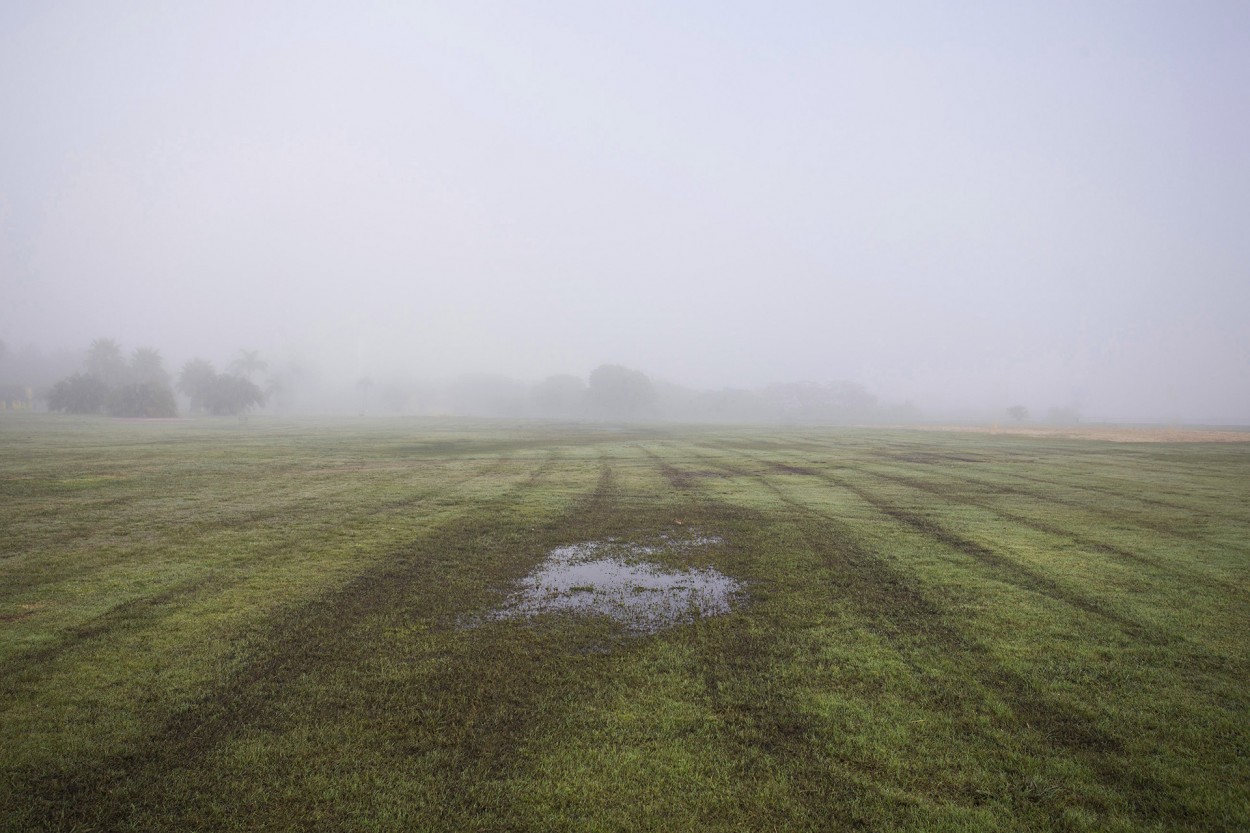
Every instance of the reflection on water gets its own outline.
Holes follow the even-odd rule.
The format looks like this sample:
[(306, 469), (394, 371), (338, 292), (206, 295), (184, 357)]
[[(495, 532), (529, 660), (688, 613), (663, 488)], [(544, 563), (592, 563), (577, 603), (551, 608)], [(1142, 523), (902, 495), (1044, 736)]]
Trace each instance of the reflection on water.
[(712, 568), (674, 570), (644, 560), (646, 556), (664, 552), (677, 552), (722, 543), (720, 538), (694, 536), (678, 540), (665, 537), (652, 546), (607, 539), (554, 548), (541, 565), (518, 583), (520, 587), (487, 617), (493, 619), (528, 618), (539, 614), (560, 612), (609, 616), (633, 632), (650, 633), (697, 618), (727, 613), (742, 592), (740, 583)]

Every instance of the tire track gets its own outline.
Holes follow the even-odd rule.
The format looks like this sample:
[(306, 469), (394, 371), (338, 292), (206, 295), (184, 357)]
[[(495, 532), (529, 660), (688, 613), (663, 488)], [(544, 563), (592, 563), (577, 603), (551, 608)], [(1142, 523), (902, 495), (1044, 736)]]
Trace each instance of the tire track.
[[(248, 727), (273, 723), (284, 692), (300, 678), (334, 661), (335, 642), (368, 617), (399, 602), (413, 587), (428, 579), (439, 565), (438, 556), (428, 557), (498, 525), (518, 496), (547, 477), (556, 459), (553, 454), (543, 461), (525, 480), (465, 514), (446, 521), (413, 544), (397, 550), (340, 587), (274, 617), (260, 642), (268, 646), (188, 707), (170, 716), (162, 726), (128, 751), (73, 771), (17, 773), (17, 779), (31, 806), (45, 821), (88, 829), (120, 827), (133, 808), (160, 798), (156, 786), (169, 772), (193, 768), (211, 752)], [(596, 495), (606, 487), (603, 477)]]
[[(1120, 738), (1101, 729), (1092, 718), (1053, 700), (1019, 675), (1001, 666), (985, 646), (962, 633), (916, 581), (895, 566), (855, 544), (855, 531), (843, 521), (796, 500), (764, 474), (749, 472), (713, 460), (709, 461), (739, 475), (755, 479), (793, 513), (800, 534), (809, 550), (818, 556), (838, 582), (838, 598), (851, 605), (867, 629), (892, 645), (910, 669), (938, 692), (931, 705), (963, 718), (956, 706), (966, 693), (959, 687), (925, 669), (926, 653), (952, 657), (979, 685), (1003, 699), (1017, 720), (1032, 728), (1041, 743), (1058, 748), (1087, 764), (1105, 785), (1127, 796), (1139, 796), (1135, 810), (1144, 824), (1161, 816), (1189, 819), (1199, 816), (1188, 805), (1187, 797), (1168, 785), (1128, 769), (1123, 763), (1124, 745)], [(963, 722), (968, 731), (983, 731), (973, 723)], [(1018, 726), (1000, 726), (1003, 730), (1018, 731)], [(1053, 811), (1058, 817), (1063, 807), (1054, 807)]]
[[(1203, 574), (1191, 572), (1178, 573), (1168, 561), (1143, 554), (1020, 514), (1005, 510), (988, 501), (952, 493), (937, 484), (900, 475), (861, 468), (860, 471), (872, 477), (931, 495), (949, 504), (975, 506), (988, 512), (996, 517), (1030, 529), (1070, 541), (1088, 551), (1106, 554), (1129, 563), (1148, 568), (1165, 575), (1182, 576), (1188, 581), (1221, 591), (1238, 592), (1237, 585)], [(1173, 532), (1172, 537), (1192, 543), (1194, 537)], [(1087, 504), (1075, 504), (1074, 508), (1091, 511)], [(954, 478), (959, 484), (979, 481)], [(1019, 491), (1007, 489), (1006, 493), (1025, 494)]]
[[(0, 664), (0, 679), (30, 672), (44, 667), (69, 652), (81, 648), (88, 643), (112, 635), (115, 631), (140, 625), (153, 612), (175, 601), (183, 602), (213, 593), (224, 592), (247, 580), (249, 576), (226, 577), (221, 575), (212, 575), (196, 581), (182, 583), (152, 595), (126, 600), (63, 632), (55, 642), (10, 657)], [(348, 523), (365, 521), (376, 516), (415, 507), (441, 494), (447, 488), (456, 488), (496, 473), (509, 463), (509, 459), (501, 459), (487, 468), (446, 483), (442, 489), (435, 487), (404, 498), (384, 502), (359, 515), (353, 515), (346, 519), (325, 520), (321, 527), (341, 527)], [(276, 509), (253, 513), (248, 518), (249, 524), (280, 517), (289, 504)], [(281, 557), (282, 551), (276, 550), (255, 560), (257, 564)], [(121, 557), (98, 566), (102, 569), (127, 560)], [(534, 474), (527, 483), (532, 485)]]
[(957, 494), (934, 483), (900, 475), (861, 468), (860, 471), (872, 477), (930, 495), (946, 503), (978, 507), (999, 518), (1027, 528), (1070, 541), (1088, 550), (1110, 555), (1134, 564), (1160, 569), (1164, 565), (1158, 560), (1136, 552), (1088, 537), (1064, 528), (1000, 508), (987, 501)]
[[(815, 477), (829, 484), (850, 492), (886, 516), (976, 561), (1004, 582), (1069, 606), (1115, 625), (1134, 637), (1157, 644), (1161, 638), (1144, 625), (1098, 601), (1070, 588), (946, 527), (930, 518), (897, 506), (886, 499), (847, 480), (825, 473), (817, 473)], [(749, 459), (767, 464), (769, 461), (743, 453)]]
[[(712, 649), (699, 657), (695, 671), (701, 681), (705, 702), (729, 728), (726, 737), (746, 738), (727, 750), (738, 764), (740, 778), (768, 780), (777, 769), (788, 770), (796, 784), (822, 784), (822, 795), (800, 790), (790, 794), (806, 811), (806, 819), (778, 819), (779, 829), (822, 824), (832, 806), (855, 817), (865, 795), (864, 787), (831, 770), (820, 756), (816, 742), (821, 730), (794, 695), (771, 684), (780, 669), (795, 662), (795, 649), (784, 644), (777, 636), (757, 631), (745, 618), (708, 632), (706, 639)], [(686, 520), (702, 530), (714, 530), (729, 540), (749, 538), (751, 528), (762, 528), (768, 520), (762, 513), (710, 498), (706, 493), (706, 472), (691, 472), (678, 467), (649, 448), (642, 451), (684, 502)], [(767, 701), (741, 696), (738, 692), (771, 691)]]

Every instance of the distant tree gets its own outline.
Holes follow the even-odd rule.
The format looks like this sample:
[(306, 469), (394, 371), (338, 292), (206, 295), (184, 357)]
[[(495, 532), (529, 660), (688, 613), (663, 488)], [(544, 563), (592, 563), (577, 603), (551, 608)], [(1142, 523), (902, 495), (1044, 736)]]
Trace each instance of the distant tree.
[(81, 414), (100, 413), (109, 395), (109, 387), (100, 379), (80, 373), (76, 373), (54, 384), (48, 394), (47, 399), (49, 409), (53, 411)]
[(617, 418), (635, 418), (644, 414), (656, 401), (657, 395), (651, 380), (642, 372), (619, 365), (601, 365), (593, 370), (589, 376), (587, 398), (590, 405), (601, 416)]
[(260, 388), (248, 379), (236, 375), (222, 374), (215, 376), (205, 393), (203, 403), (209, 412), (216, 415), (232, 415), (246, 413), (250, 408), (264, 405), (264, 395)]
[(853, 381), (841, 380), (828, 382), (826, 386), (828, 407), (833, 418), (852, 419), (860, 419), (871, 417), (878, 405), (877, 398), (861, 384)]
[(122, 384), (126, 381), (127, 369), (119, 344), (111, 338), (97, 338), (92, 343), (86, 356), (86, 373), (111, 388)]
[(1006, 409), (1007, 415), (1016, 422), (1022, 422), (1028, 419), (1029, 413), (1028, 409), (1022, 405), (1014, 405)]
[(536, 384), (531, 388), (530, 397), (536, 412), (542, 416), (562, 418), (572, 418), (582, 414), (587, 394), (587, 384), (583, 379), (570, 375), (554, 375)]
[(242, 349), (234, 361), (232, 361), (228, 369), (232, 373), (251, 380), (254, 373), (266, 370), (268, 366), (266, 362), (260, 359), (258, 350)]
[(7, 344), (2, 340), (0, 340), (0, 360), (3, 359), (7, 352)]
[(764, 389), (763, 394), (769, 405), (773, 418), (788, 422), (822, 422), (832, 420), (836, 410), (832, 404), (832, 395), (829, 386), (810, 381), (772, 383)]
[(168, 387), (170, 383), (170, 377), (163, 365), (162, 357), (157, 349), (149, 347), (139, 347), (132, 352), (128, 370), (128, 375), (131, 382), (136, 384), (143, 383)]
[(203, 359), (196, 358), (187, 362), (180, 371), (177, 382), (177, 389), (189, 397), (191, 412), (198, 412), (203, 409), (205, 401), (217, 376), (215, 369), (211, 363)]
[(176, 417), (177, 409), (173, 393), (168, 384), (138, 382), (114, 389), (108, 395), (105, 402), (105, 410), (108, 415), (116, 417), (149, 418), (161, 418)]

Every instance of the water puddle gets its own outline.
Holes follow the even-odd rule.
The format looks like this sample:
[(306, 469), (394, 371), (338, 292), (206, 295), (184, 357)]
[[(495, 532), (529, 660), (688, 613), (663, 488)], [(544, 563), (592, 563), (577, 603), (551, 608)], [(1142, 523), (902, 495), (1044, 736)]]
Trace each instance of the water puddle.
[(520, 581), (518, 589), (486, 617), (491, 620), (526, 618), (549, 613), (562, 613), (607, 616), (634, 633), (651, 633), (699, 618), (726, 614), (741, 596), (742, 584), (711, 567), (677, 570), (646, 560), (649, 555), (687, 551), (723, 543), (719, 538), (693, 535), (679, 539), (664, 537), (652, 546), (613, 539), (580, 543), (553, 549), (541, 565)]

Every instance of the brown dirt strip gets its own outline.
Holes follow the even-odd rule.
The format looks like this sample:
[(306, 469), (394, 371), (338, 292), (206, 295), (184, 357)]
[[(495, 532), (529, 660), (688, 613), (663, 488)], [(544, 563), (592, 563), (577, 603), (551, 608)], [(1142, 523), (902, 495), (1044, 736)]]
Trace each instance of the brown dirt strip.
[(1250, 442), (1250, 431), (1238, 430), (1217, 430), (1180, 427), (1139, 427), (1100, 425), (1053, 427), (1027, 426), (917, 425), (913, 426), (896, 426), (908, 430), (916, 430), (949, 433), (974, 433), (1007, 436), (1104, 441), (1118, 443), (1227, 443)]

